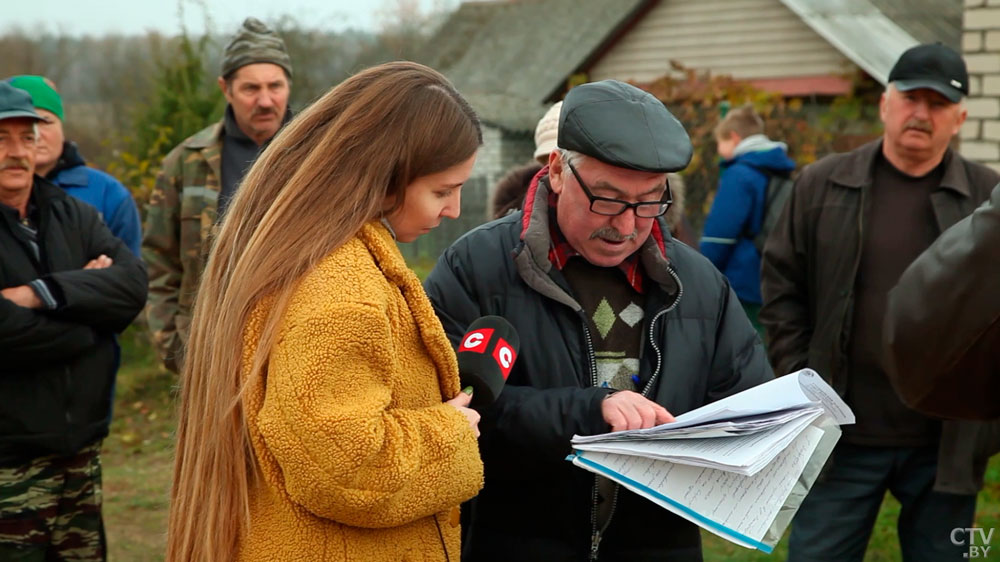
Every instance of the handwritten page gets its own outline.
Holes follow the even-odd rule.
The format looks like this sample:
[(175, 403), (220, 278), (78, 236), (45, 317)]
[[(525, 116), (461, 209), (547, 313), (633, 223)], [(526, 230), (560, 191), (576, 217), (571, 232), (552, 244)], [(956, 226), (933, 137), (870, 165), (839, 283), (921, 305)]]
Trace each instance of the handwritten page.
[(574, 464), (618, 482), (630, 490), (653, 501), (674, 513), (732, 542), (771, 553), (776, 542), (769, 531), (824, 434), (823, 430), (809, 425), (773, 461), (755, 475), (747, 476), (715, 469), (692, 466), (632, 455), (581, 451), (570, 457)]

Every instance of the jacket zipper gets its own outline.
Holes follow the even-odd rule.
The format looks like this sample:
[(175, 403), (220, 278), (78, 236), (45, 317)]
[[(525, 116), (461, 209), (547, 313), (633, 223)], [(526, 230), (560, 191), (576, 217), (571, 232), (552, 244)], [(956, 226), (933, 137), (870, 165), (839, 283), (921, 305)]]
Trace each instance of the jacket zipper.
[[(621, 485), (615, 484), (612, 496), (612, 502), (607, 520), (602, 528), (598, 531), (597, 524), (599, 493), (598, 488), (599, 476), (595, 475), (592, 496), (592, 538), (590, 554), (590, 562), (598, 561), (600, 543), (606, 530), (614, 516)], [(648, 398), (648, 394), (659, 375), (662, 364), (662, 353), (655, 340), (654, 329), (656, 321), (666, 314), (675, 309), (683, 295), (683, 285), (671, 266), (668, 271), (678, 285), (678, 295), (667, 308), (661, 310), (654, 316), (649, 325), (649, 340), (657, 358), (656, 366), (649, 380), (641, 391), (641, 395)], [(597, 386), (596, 360), (591, 337), (584, 319), (584, 331), (591, 363), (592, 386)]]
[[(845, 347), (847, 338), (845, 332), (848, 317), (853, 311), (854, 294), (856, 282), (864, 245), (864, 225), (865, 203), (865, 188), (861, 189), (860, 201), (857, 218), (858, 243), (856, 251), (856, 258), (854, 262), (851, 274), (851, 284), (848, 290), (847, 296), (841, 320), (841, 328), (838, 333), (839, 341), (837, 347), (839, 355), (837, 360), (842, 362), (845, 351)], [(835, 390), (839, 391), (841, 390), (835, 387), (839, 386), (834, 383)]]

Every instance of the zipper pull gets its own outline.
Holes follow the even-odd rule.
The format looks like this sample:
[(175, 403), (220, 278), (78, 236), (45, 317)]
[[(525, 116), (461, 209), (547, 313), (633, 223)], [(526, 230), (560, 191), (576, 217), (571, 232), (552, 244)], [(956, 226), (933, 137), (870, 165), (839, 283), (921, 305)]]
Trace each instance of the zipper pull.
[(590, 555), (590, 561), (594, 562), (598, 560), (599, 545), (601, 541), (602, 536), (600, 530), (592, 534), (592, 541)]

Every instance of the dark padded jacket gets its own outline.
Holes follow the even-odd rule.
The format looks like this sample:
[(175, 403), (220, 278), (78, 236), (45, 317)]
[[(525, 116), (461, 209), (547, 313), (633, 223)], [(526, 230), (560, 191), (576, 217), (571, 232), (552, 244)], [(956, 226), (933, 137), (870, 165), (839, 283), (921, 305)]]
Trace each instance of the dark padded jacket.
[[(867, 210), (870, 205), (874, 163), (883, 143), (879, 139), (847, 153), (828, 156), (804, 169), (795, 182), (793, 192), (783, 214), (765, 245), (762, 273), (763, 307), (759, 316), (768, 333), (768, 351), (777, 372), (783, 374), (806, 367), (816, 370), (843, 396), (847, 383), (847, 357), (854, 306), (854, 293)], [(942, 426), (935, 491), (974, 495), (981, 486), (988, 458), (1000, 448), (1000, 423), (944, 422)], [(998, 181), (998, 173), (952, 152), (939, 187), (930, 194), (938, 228), (943, 231), (971, 213), (988, 197), (989, 191)]]
[[(22, 307), (0, 297), (0, 464), (18, 463), (43, 454), (70, 454), (107, 434), (113, 383), (117, 365), (114, 334), (124, 329), (141, 310), (146, 298), (146, 274), (144, 264), (105, 226), (95, 208), (66, 194), (63, 190), (36, 175), (31, 199), (38, 211), (38, 231), (42, 260), (38, 262), (11, 212), (0, 213), (0, 288), (22, 286), (40, 278), (54, 290), (61, 304), (56, 310), (35, 310)], [(82, 270), (85, 264), (103, 253), (113, 259), (113, 266), (98, 270)]]
[(905, 403), (927, 414), (953, 418), (976, 419), (1000, 418), (1000, 184), (993, 189), (990, 201), (947, 231), (906, 270), (890, 294), (885, 328), (890, 378)]
[[(485, 488), (467, 509), (464, 533), (463, 560), (578, 561), (590, 557), (594, 535), (595, 476), (566, 462), (572, 435), (609, 432), (600, 404), (610, 390), (595, 387), (594, 353), (581, 308), (564, 278), (547, 260), (550, 241), (547, 206), (548, 184), (544, 178), (529, 189), (525, 209), (471, 231), (445, 251), (424, 284), (449, 337), (457, 344), (469, 324), (482, 315), (500, 315), (513, 323), (522, 343), (519, 357), (497, 402), (482, 412), (480, 445), (485, 465)], [(638, 385), (644, 394), (677, 415), (773, 378), (761, 343), (725, 278), (699, 252), (671, 239), (662, 220), (640, 251), (647, 286)], [(625, 490), (618, 490), (616, 507), (599, 545), (600, 560), (702, 560), (698, 527)]]

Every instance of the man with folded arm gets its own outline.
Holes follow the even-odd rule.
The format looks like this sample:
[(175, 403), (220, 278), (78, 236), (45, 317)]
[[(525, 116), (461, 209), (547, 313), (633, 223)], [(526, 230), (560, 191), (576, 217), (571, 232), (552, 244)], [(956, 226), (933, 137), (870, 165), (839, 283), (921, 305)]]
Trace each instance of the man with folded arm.
[(106, 227), (96, 209), (35, 174), (39, 122), (44, 119), (35, 112), (29, 93), (0, 81), (0, 560), (51, 560), (104, 561), (106, 554), (101, 509), (101, 482), (100, 447), (108, 429), (117, 358), (115, 334), (126, 328), (145, 303), (147, 278), (142, 262)]

